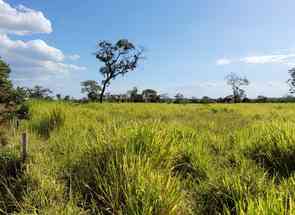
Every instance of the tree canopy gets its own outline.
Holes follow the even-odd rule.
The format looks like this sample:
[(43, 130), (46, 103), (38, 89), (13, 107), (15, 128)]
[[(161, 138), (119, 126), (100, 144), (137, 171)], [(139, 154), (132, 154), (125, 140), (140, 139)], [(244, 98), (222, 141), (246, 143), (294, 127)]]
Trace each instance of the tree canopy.
[(37, 85), (35, 86), (34, 87), (30, 89), (31, 88), (26, 88), (27, 93), (30, 98), (42, 99), (46, 99), (50, 98), (50, 94), (54, 93), (48, 88), (45, 88), (41, 86)]
[(102, 82), (102, 87), (100, 95), (100, 102), (102, 102), (104, 94), (106, 89), (110, 84), (111, 80), (114, 80), (118, 76), (127, 74), (127, 73), (135, 70), (137, 66), (139, 61), (142, 57), (142, 49), (136, 48), (134, 44), (130, 42), (126, 39), (122, 39), (113, 44), (107, 41), (100, 41), (98, 44), (97, 50), (95, 54), (97, 60), (99, 60), (103, 65), (99, 71), (104, 78)]

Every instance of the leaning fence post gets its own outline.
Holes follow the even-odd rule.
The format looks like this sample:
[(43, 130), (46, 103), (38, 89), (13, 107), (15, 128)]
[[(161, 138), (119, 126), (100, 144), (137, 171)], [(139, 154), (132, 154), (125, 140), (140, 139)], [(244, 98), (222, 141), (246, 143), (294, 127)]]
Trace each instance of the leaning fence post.
[(24, 163), (26, 161), (28, 154), (27, 150), (28, 144), (28, 136), (26, 132), (24, 132), (23, 134), (22, 132), (21, 139), (21, 159)]

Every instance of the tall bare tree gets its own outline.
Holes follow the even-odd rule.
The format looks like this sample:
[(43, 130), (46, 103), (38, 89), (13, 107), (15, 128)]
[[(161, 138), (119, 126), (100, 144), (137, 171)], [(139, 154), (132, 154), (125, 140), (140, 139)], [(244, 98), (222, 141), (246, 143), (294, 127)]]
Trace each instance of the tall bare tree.
[(246, 96), (245, 94), (245, 90), (241, 88), (244, 86), (248, 86), (250, 83), (250, 81), (245, 77), (241, 77), (234, 73), (230, 73), (230, 74), (226, 76), (227, 84), (231, 86), (233, 93), (233, 98), (235, 103), (240, 102), (242, 98)]
[(293, 68), (289, 70), (289, 73), (291, 77), (288, 81), (290, 88), (290, 93), (294, 94), (295, 92), (295, 68)]
[(102, 87), (99, 99), (102, 103), (104, 94), (106, 89), (110, 84), (110, 82), (120, 75), (124, 75), (130, 72), (135, 70), (137, 66), (139, 61), (142, 57), (142, 49), (135, 47), (132, 43), (125, 39), (120, 39), (117, 43), (113, 44), (107, 41), (102, 41), (98, 43), (97, 50), (95, 54), (96, 58), (103, 64), (99, 71), (103, 75), (104, 79), (102, 82)]

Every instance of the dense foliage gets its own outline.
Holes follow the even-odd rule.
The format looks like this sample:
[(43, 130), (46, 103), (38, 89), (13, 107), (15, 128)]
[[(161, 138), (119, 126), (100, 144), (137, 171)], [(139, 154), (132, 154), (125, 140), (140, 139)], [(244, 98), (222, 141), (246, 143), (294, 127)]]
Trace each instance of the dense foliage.
[[(0, 127), (2, 123), (7, 121), (7, 119), (14, 117), (21, 119), (27, 118), (28, 112), (28, 107), (23, 104), (25, 97), (24, 91), (20, 87), (14, 88), (9, 76), (11, 72), (9, 65), (7, 64), (0, 58)], [(1, 136), (0, 134), (0, 138), (1, 140)]]
[(7, 103), (10, 101), (13, 94), (13, 87), (11, 81), (9, 80), (9, 76), (11, 71), (8, 65), (1, 59), (0, 60), (0, 104)]

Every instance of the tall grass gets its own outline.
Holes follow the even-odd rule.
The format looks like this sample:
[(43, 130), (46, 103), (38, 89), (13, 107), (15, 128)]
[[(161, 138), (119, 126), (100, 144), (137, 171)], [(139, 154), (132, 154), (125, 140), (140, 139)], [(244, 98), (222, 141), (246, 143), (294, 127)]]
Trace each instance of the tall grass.
[[(78, 104), (34, 101), (30, 104), (30, 119), (22, 122), (21, 126), (5, 145), (1, 146), (0, 167), (1, 175), (5, 175), (7, 180), (2, 181), (0, 187), (0, 213), (35, 214), (182, 214), (294, 214), (295, 184), (294, 168), (295, 140), (294, 120), (295, 106), (290, 104), (195, 105), (151, 104)], [(24, 167), (18, 168), (19, 134), (24, 130), (28, 131), (30, 136), (29, 159)]]

